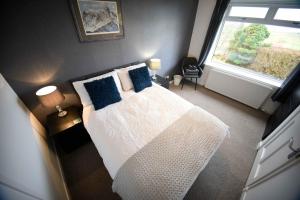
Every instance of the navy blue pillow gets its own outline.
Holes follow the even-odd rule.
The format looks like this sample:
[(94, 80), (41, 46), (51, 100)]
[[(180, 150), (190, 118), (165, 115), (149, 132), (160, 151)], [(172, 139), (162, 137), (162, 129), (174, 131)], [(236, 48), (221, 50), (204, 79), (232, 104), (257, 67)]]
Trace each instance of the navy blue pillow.
[(109, 77), (97, 80), (90, 82), (84, 83), (84, 85), (91, 99), (95, 109), (96, 110), (103, 108), (111, 104), (121, 101), (120, 93), (119, 92), (112, 76)]
[(152, 85), (151, 79), (149, 73), (147, 66), (139, 68), (136, 69), (130, 70), (128, 72), (133, 84), (135, 92), (139, 92), (148, 87), (151, 87)]

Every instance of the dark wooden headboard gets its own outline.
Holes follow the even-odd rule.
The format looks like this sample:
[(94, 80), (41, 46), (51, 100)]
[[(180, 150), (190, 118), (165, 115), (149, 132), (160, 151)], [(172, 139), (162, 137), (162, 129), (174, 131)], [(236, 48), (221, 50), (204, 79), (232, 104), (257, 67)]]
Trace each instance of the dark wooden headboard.
[(77, 78), (71, 79), (68, 81), (72, 84), (70, 85), (73, 85), (72, 82), (83, 80), (84, 80), (98, 76), (112, 71), (115, 69), (118, 69), (130, 66), (130, 65), (134, 65), (145, 62), (146, 64), (146, 61), (138, 61), (131, 63), (120, 66), (114, 67), (115, 68), (108, 69), (101, 71), (86, 75), (81, 76)]

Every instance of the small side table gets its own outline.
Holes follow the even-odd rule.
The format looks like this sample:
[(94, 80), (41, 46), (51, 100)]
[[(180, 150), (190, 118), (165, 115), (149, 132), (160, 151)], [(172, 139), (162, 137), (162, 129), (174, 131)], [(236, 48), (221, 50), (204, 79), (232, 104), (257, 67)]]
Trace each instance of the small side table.
[(83, 124), (81, 116), (81, 109), (78, 107), (72, 106), (65, 109), (68, 113), (67, 115), (63, 117), (59, 117), (57, 116), (57, 112), (51, 114), (47, 116), (47, 124), (48, 134), (54, 139), (55, 145), (59, 145), (66, 153), (70, 152), (89, 141), (90, 141), (90, 138)]
[(158, 75), (156, 75), (156, 79), (153, 79), (151, 76), (151, 80), (157, 84), (167, 89), (169, 89), (169, 80), (166, 78), (162, 77)]

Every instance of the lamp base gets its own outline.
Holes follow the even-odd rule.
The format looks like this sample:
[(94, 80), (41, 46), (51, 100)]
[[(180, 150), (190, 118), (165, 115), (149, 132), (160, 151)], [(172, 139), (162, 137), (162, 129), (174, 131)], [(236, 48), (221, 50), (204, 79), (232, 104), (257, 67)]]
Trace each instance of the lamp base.
[(156, 80), (157, 79), (156, 74), (156, 70), (152, 70), (153, 74), (152, 75), (152, 80)]
[(66, 116), (68, 112), (66, 111), (61, 111), (59, 112), (58, 113), (58, 117), (62, 117)]
[(63, 110), (62, 109), (58, 104), (56, 107), (56, 108), (58, 111), (58, 117), (62, 117), (66, 116), (68, 112)]

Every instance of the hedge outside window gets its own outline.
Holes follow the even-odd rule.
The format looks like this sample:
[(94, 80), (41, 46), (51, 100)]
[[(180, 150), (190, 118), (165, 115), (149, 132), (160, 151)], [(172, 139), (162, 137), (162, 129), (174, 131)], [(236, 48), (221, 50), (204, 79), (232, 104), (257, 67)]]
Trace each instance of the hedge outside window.
[(215, 45), (211, 50), (211, 61), (224, 64), (224, 67), (237, 67), (238, 69), (247, 70), (251, 73), (256, 73), (272, 79), (276, 79), (279, 81), (283, 81), (300, 61), (300, 5), (290, 5), (292, 8), (281, 8), (280, 5), (256, 5), (230, 4), (224, 18), (222, 26), (220, 27), (219, 36), (216, 38)]

